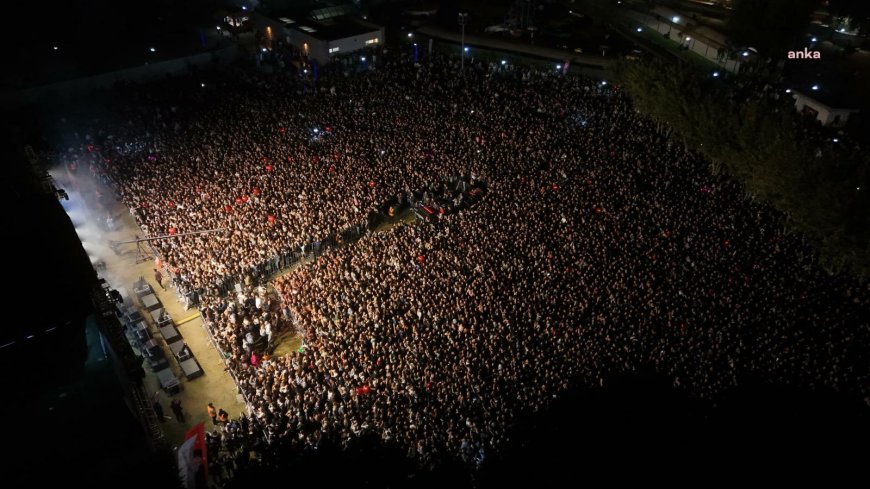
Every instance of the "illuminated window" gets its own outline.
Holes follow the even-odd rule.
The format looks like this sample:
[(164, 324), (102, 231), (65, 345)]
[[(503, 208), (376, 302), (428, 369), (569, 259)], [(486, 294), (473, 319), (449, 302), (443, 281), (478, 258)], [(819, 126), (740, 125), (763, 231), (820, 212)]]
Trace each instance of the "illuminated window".
[(340, 47), (333, 47), (328, 49), (330, 54), (333, 53), (338, 52), (340, 49)]
[(374, 39), (366, 40), (365, 43), (367, 45), (376, 44), (380, 41), (379, 40), (378, 38), (372, 38)]

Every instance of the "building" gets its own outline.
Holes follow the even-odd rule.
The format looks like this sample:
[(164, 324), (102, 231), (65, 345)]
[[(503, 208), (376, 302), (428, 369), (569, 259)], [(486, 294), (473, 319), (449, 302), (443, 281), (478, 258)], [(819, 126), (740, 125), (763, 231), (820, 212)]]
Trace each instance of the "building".
[(285, 17), (272, 18), (259, 14), (255, 14), (254, 23), (257, 30), (265, 33), (267, 39), (284, 41), (293, 46), (312, 60), (326, 65), (333, 57), (378, 46), (384, 42), (384, 28), (360, 18), (349, 16), (336, 17), (321, 21), (313, 20), (295, 20)]
[(829, 104), (808, 95), (796, 91), (791, 93), (795, 101), (795, 109), (800, 113), (811, 115), (819, 121), (822, 125), (838, 127), (844, 125), (847, 121), (851, 114), (858, 113), (859, 109), (847, 108), (840, 106), (841, 104)]

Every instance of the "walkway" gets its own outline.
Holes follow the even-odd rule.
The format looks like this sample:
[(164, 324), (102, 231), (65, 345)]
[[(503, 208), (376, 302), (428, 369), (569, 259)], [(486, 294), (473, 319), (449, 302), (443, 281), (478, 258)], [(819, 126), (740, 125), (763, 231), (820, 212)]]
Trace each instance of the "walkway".
[[(178, 423), (170, 409), (171, 397), (159, 389), (155, 375), (146, 367), (145, 388), (150, 393), (158, 393), (165, 414), (174, 418), (164, 422), (164, 431), (168, 441), (174, 446), (180, 444), (187, 429), (204, 420), (207, 431), (212, 426), (206, 412), (206, 404), (212, 401), (217, 408), (224, 408), (233, 418), (246, 410), (233, 379), (225, 370), (225, 364), (205, 331), (197, 309), (186, 310), (172, 289), (163, 290), (154, 280), (154, 259), (136, 264), (136, 245), (120, 245), (117, 256), (108, 246), (109, 240), (120, 241), (135, 239), (136, 235), (143, 235), (128, 209), (114, 198), (112, 190), (95, 181), (82, 167), (74, 175), (65, 169), (56, 170), (51, 172), (57, 183), (67, 190), (70, 200), (63, 203), (92, 262), (103, 261), (106, 265), (105, 270), (98, 270), (98, 274), (125, 297), (133, 297), (132, 284), (141, 276), (151, 285), (163, 306), (178, 326), (179, 331), (203, 370), (205, 375), (190, 381), (185, 380), (177, 363), (167, 347), (166, 352), (172, 370), (181, 381), (182, 391), (174, 397), (180, 398), (186, 415), (186, 423)], [(108, 232), (103, 224), (107, 210), (114, 219), (115, 229)], [(97, 191), (103, 194), (101, 205), (97, 200)], [(152, 333), (156, 333), (152, 324)]]

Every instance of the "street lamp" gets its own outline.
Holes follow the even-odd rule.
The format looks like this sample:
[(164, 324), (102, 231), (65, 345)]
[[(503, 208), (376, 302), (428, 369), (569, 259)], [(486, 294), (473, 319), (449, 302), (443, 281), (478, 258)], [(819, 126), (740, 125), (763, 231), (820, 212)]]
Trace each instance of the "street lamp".
[(461, 53), (461, 71), (464, 72), (464, 64), (465, 52), (468, 52), (468, 48), (465, 45), (464, 37), (465, 27), (467, 20), (468, 13), (459, 12), (458, 17), (458, 23), (461, 27), (461, 44), (465, 51)]

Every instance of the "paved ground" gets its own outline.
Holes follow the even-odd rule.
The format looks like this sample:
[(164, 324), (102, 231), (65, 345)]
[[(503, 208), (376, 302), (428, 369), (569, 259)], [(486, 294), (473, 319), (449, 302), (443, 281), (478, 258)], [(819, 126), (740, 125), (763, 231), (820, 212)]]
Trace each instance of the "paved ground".
[[(59, 184), (68, 190), (70, 198), (64, 204), (92, 261), (103, 260), (106, 265), (105, 270), (98, 270), (99, 275), (126, 296), (132, 296), (132, 283), (141, 276), (151, 285), (162, 304), (178, 326), (178, 330), (206, 374), (191, 381), (184, 380), (179, 367), (167, 348), (171, 369), (181, 381), (182, 391), (174, 397), (181, 399), (186, 416), (185, 423), (178, 423), (169, 407), (172, 397), (159, 389), (155, 375), (147, 367), (145, 385), (149, 392), (157, 394), (166, 416), (172, 416), (163, 424), (166, 437), (174, 447), (181, 442), (185, 431), (200, 421), (205, 421), (207, 430), (212, 426), (205, 409), (208, 402), (213, 402), (216, 408), (224, 408), (233, 418), (246, 410), (233, 381), (217, 351), (210, 341), (196, 309), (186, 310), (172, 289), (164, 290), (154, 282), (154, 259), (136, 264), (136, 245), (121, 245), (117, 256), (108, 246), (108, 240), (121, 241), (131, 239), (141, 233), (128, 209), (115, 199), (111, 190), (94, 181), (87, 173), (86, 169), (80, 168), (74, 176), (65, 170), (51, 172)], [(103, 224), (107, 212), (113, 216), (117, 228), (109, 232)], [(103, 193), (102, 204), (97, 200), (96, 191)], [(152, 323), (151, 330), (155, 337), (159, 337)]]
[[(178, 365), (166, 347), (166, 354), (171, 368), (182, 384), (181, 393), (171, 396), (160, 390), (156, 376), (147, 367), (145, 383), (147, 391), (157, 396), (167, 417), (163, 425), (166, 437), (173, 446), (180, 444), (187, 429), (202, 421), (210, 428), (212, 424), (207, 415), (206, 404), (212, 401), (216, 408), (224, 408), (233, 418), (247, 410), (234, 382), (204, 329), (198, 310), (194, 308), (187, 310), (164, 278), (165, 291), (155, 281), (153, 254), (148, 260), (138, 263), (139, 253), (135, 244), (120, 245), (115, 253), (108, 245), (109, 241), (131, 240), (141, 233), (128, 209), (115, 199), (111, 190), (95, 181), (82, 168), (74, 175), (64, 169), (52, 172), (53, 177), (69, 194), (70, 200), (63, 203), (92, 262), (102, 261), (107, 266), (97, 272), (114, 288), (120, 291), (124, 297), (133, 297), (132, 284), (141, 276), (149, 283), (162, 304), (177, 325), (180, 333), (206, 374), (191, 381), (184, 380)], [(274, 355), (293, 354), (301, 346), (301, 339), (290, 331), (278, 336)], [(374, 232), (381, 232), (399, 224), (408, 224), (415, 220), (414, 213), (405, 208), (399, 215), (380, 224)], [(173, 397), (180, 398), (187, 418), (184, 423), (178, 422), (169, 407)], [(104, 225), (107, 214), (114, 219), (115, 229), (110, 231)], [(133, 300), (145, 317), (149, 318), (137, 298)], [(153, 324), (149, 324), (152, 334), (156, 338), (161, 338)], [(300, 263), (278, 276), (292, 272)], [(98, 200), (97, 192), (104, 196)]]

